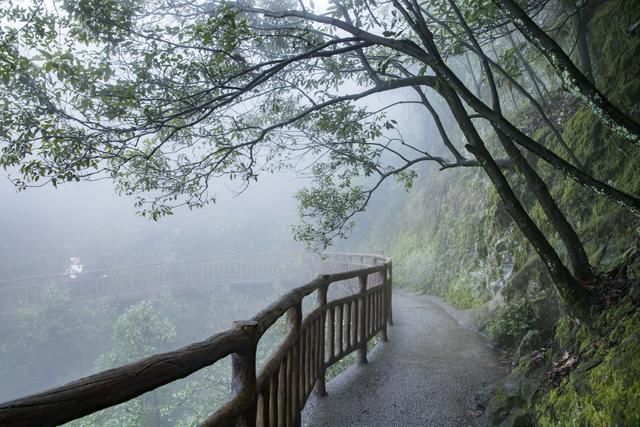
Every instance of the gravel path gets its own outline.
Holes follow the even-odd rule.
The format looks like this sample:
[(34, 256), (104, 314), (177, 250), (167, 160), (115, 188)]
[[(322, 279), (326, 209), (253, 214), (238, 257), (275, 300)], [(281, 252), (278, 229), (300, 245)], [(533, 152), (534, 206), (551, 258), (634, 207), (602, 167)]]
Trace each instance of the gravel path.
[(401, 426), (456, 426), (483, 425), (485, 421), (483, 416), (476, 418), (471, 414), (473, 396), (483, 385), (492, 383), (506, 374), (506, 368), (500, 364), (500, 353), (490, 347), (484, 338), (464, 329), (439, 306), (430, 301), (429, 297), (394, 291), (394, 326), (389, 328), (389, 343), (379, 343), (368, 355), (369, 363), (363, 366), (354, 365), (327, 384), (328, 397), (319, 398), (312, 394), (303, 412), (302, 424), (306, 426), (378, 426), (382, 427)]

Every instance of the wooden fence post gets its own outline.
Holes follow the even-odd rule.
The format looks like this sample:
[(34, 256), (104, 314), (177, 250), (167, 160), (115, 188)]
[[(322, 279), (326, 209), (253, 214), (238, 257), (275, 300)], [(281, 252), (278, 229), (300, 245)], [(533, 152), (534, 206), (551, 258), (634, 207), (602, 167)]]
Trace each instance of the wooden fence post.
[(291, 394), (288, 398), (291, 403), (291, 417), (294, 427), (299, 427), (301, 422), (300, 417), (300, 412), (302, 401), (304, 394), (304, 389), (300, 383), (300, 369), (302, 369), (300, 365), (301, 346), (303, 345), (301, 338), (302, 306), (302, 295), (300, 301), (287, 312), (287, 322), (289, 330), (294, 334), (295, 338), (292, 354), (291, 367), (291, 376), (287, 379), (291, 382), (290, 386)]
[(368, 275), (364, 275), (359, 277), (359, 292), (360, 296), (359, 301), (358, 324), (358, 335), (359, 347), (357, 351), (358, 353), (358, 360), (361, 365), (367, 363), (367, 312), (368, 310), (366, 298), (367, 281)]
[(317, 292), (317, 304), (319, 308), (321, 317), (320, 330), (321, 339), (320, 340), (320, 346), (319, 350), (322, 361), (319, 372), (315, 389), (316, 396), (327, 396), (326, 388), (325, 371), (326, 371), (325, 364), (326, 353), (325, 352), (325, 348), (326, 314), (327, 297), (329, 282), (319, 287)]
[(387, 289), (388, 299), (387, 304), (388, 304), (387, 308), (388, 324), (392, 326), (393, 325), (392, 304), (392, 292), (393, 288), (392, 281), (393, 283), (392, 266), (392, 262), (390, 259), (387, 265), (387, 271), (388, 275), (387, 279)]
[(257, 337), (258, 323), (254, 321), (237, 321), (233, 323), (234, 327), (242, 330), (250, 339), (250, 345), (241, 351), (232, 354), (231, 358), (232, 368), (231, 388), (234, 395), (243, 394), (249, 397), (251, 403), (249, 407), (238, 419), (236, 423), (236, 427), (255, 427), (256, 423), (257, 397), (256, 372), (256, 357)]
[(388, 303), (390, 296), (390, 290), (388, 286), (387, 270), (387, 266), (385, 265), (382, 271), (383, 277), (383, 282), (382, 286), (383, 292), (382, 308), (382, 312), (383, 316), (380, 323), (382, 327), (380, 334), (381, 338), (383, 342), (388, 342), (387, 325), (387, 321), (389, 317), (388, 308), (389, 304)]

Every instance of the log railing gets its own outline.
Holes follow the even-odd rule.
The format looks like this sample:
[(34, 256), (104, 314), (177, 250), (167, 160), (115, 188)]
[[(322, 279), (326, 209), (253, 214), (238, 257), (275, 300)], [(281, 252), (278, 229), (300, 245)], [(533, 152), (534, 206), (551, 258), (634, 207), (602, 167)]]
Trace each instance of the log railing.
[[(295, 426), (299, 424), (301, 411), (314, 387), (319, 395), (325, 395), (325, 373), (327, 368), (357, 350), (359, 363), (367, 363), (367, 343), (378, 333), (383, 341), (387, 341), (387, 323), (391, 324), (391, 300), (392, 280), (391, 259), (382, 256), (365, 254), (326, 254), (327, 260), (334, 265), (348, 267), (348, 271), (319, 276), (309, 283), (293, 290), (247, 321), (235, 322), (230, 330), (172, 352), (157, 354), (136, 362), (87, 377), (47, 391), (0, 405), (0, 426), (58, 425), (124, 402), (189, 375), (231, 355), (233, 398), (202, 422), (206, 426)], [(256, 373), (256, 349), (263, 334), (285, 314), (287, 319), (288, 331), (284, 339), (260, 370)], [(303, 316), (303, 299), (315, 292), (316, 306)], [(329, 300), (328, 295), (332, 287), (341, 287), (342, 296)]]

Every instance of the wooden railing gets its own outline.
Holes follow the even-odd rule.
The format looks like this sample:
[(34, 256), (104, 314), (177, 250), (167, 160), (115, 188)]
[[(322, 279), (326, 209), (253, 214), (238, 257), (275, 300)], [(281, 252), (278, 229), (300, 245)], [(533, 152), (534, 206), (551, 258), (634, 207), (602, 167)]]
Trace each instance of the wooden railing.
[[(367, 343), (378, 333), (383, 341), (387, 341), (387, 323), (391, 324), (392, 265), (389, 258), (377, 255), (361, 254), (327, 254), (327, 259), (335, 265), (349, 267), (349, 271), (322, 275), (309, 283), (293, 290), (247, 321), (234, 322), (233, 327), (208, 339), (171, 352), (154, 355), (143, 360), (93, 375), (47, 391), (0, 405), (0, 426), (58, 425), (127, 401), (207, 367), (231, 355), (233, 398), (202, 422), (203, 426), (294, 426), (299, 424), (301, 411), (314, 387), (319, 395), (325, 395), (325, 372), (329, 367), (356, 350), (360, 364), (367, 362)], [(286, 313), (288, 332), (284, 339), (260, 370), (256, 373), (256, 349), (261, 338), (270, 327)], [(303, 316), (303, 299), (315, 292), (316, 296), (315, 308)], [(329, 294), (339, 288), (341, 295), (330, 300)]]

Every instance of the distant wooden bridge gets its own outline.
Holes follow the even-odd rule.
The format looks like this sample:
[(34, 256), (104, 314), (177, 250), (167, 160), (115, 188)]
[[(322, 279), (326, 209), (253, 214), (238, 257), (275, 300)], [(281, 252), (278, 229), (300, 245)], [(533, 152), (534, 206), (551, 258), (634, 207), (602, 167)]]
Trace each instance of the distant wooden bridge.
[(292, 287), (308, 279), (310, 272), (335, 272), (349, 267), (329, 258), (323, 258), (303, 253), (270, 253), (236, 256), (223, 256), (191, 259), (164, 263), (147, 264), (117, 268), (89, 271), (73, 274), (65, 274), (43, 275), (0, 281), (0, 313), (6, 313), (26, 306), (42, 304), (46, 298), (46, 289), (50, 286), (66, 286), (75, 300), (83, 300), (103, 298), (114, 301), (125, 300), (137, 300), (158, 295), (167, 291), (182, 291), (226, 285), (233, 286), (280, 283), (288, 287)]
[[(208, 286), (232, 279), (255, 280), (282, 276), (283, 271), (322, 271), (328, 273), (292, 290), (249, 320), (235, 322), (231, 329), (172, 352), (157, 354), (139, 361), (87, 377), (47, 391), (0, 405), (0, 426), (58, 425), (127, 401), (214, 364), (231, 355), (233, 396), (225, 405), (201, 422), (205, 426), (297, 426), (300, 422), (300, 414), (313, 388), (321, 395), (325, 393), (325, 372), (329, 367), (355, 351), (360, 362), (367, 361), (367, 343), (378, 333), (383, 341), (387, 341), (387, 325), (392, 323), (391, 291), (392, 287), (392, 267), (390, 258), (368, 254), (330, 253), (318, 258), (284, 256), (280, 254), (253, 259), (184, 261), (179, 266), (158, 264), (82, 274), (82, 282), (74, 283), (91, 299), (109, 294), (130, 295), (164, 287), (181, 290), (185, 286)], [(288, 334), (260, 370), (256, 372), (256, 350), (261, 337), (283, 315), (287, 317)], [(0, 292), (21, 304), (33, 302), (38, 298), (37, 278), (30, 278), (18, 283), (0, 283)], [(303, 299), (315, 294), (315, 308), (303, 315)]]

